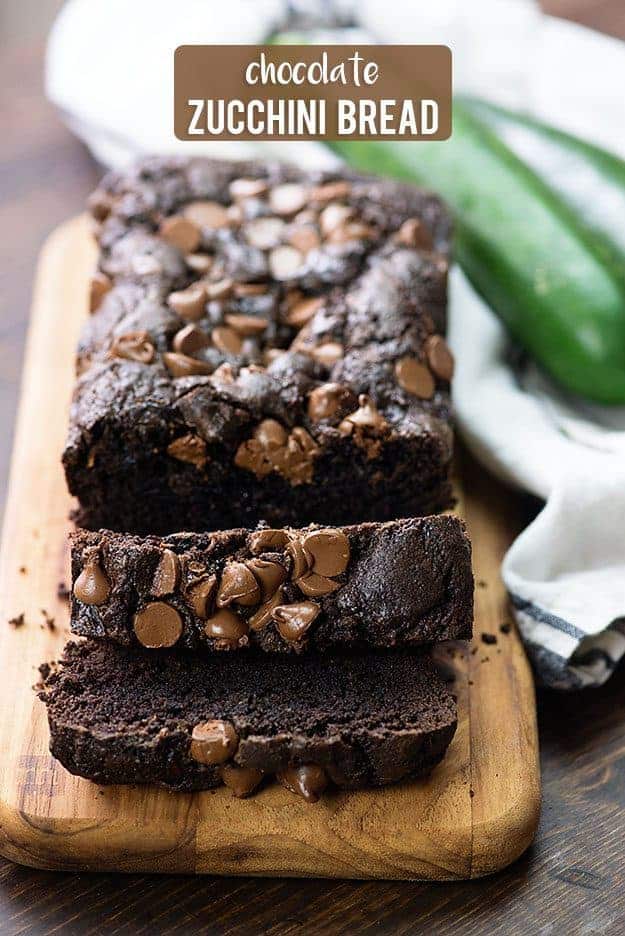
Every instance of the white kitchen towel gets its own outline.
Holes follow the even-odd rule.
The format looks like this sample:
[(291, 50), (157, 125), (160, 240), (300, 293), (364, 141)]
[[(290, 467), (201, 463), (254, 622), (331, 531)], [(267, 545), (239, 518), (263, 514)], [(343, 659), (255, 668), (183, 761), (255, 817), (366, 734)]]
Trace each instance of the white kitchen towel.
[[(622, 76), (625, 72), (625, 46), (619, 42), (542, 14), (532, 0), (439, 0), (435, 3), (397, 0), (234, 0), (222, 5), (196, 0), (132, 0), (69, 0), (56, 22), (49, 43), (46, 79), (48, 94), (102, 163), (119, 167), (143, 152), (188, 152), (240, 157), (250, 154), (277, 155), (306, 166), (334, 164), (336, 158), (319, 144), (183, 143), (174, 139), (171, 124), (173, 92), (171, 64), (174, 48), (181, 43), (258, 43), (280, 27), (353, 25), (357, 30), (339, 36), (346, 41), (442, 42), (453, 47), (455, 87), (524, 109), (625, 155), (625, 125), (622, 119)], [(505, 330), (458, 270), (452, 271), (450, 297), (450, 342), (459, 361), (453, 395), (460, 431), (478, 458), (501, 478), (542, 498), (546, 505), (509, 549), (502, 570), (515, 615), (538, 675), (548, 685), (568, 689), (602, 684), (625, 653), (625, 411), (591, 406), (562, 394), (528, 362), (515, 363)]]

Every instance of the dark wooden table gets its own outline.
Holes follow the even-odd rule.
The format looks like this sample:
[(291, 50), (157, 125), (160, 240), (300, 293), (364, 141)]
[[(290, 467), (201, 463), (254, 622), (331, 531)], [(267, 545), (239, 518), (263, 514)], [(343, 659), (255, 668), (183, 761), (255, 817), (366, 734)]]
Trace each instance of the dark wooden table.
[[(538, 700), (544, 795), (542, 819), (535, 846), (510, 869), (483, 881), (455, 884), (413, 884), (72, 874), (33, 871), (0, 859), (0, 934), (173, 933), (397, 933), (426, 931), (437, 934), (625, 934), (625, 676), (622, 669), (604, 689), (569, 696), (539, 691)], [(41, 92), (42, 37), (53, 1), (15, 4), (23, 18), (14, 38), (1, 29), (12, 0), (3, 0), (0, 18), (0, 109), (3, 131), (0, 144), (0, 496), (4, 496), (33, 268), (37, 253), (46, 234), (60, 221), (79, 210), (99, 173), (82, 147), (68, 134), (44, 100)], [(625, 37), (625, 3), (618, 0), (548, 0), (551, 8)]]

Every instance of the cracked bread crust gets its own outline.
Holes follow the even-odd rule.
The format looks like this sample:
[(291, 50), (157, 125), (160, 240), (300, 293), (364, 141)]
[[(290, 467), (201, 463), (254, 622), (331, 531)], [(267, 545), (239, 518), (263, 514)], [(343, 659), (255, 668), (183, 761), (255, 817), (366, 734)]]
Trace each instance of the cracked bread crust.
[[(78, 378), (63, 461), (71, 492), (80, 500), (79, 520), (86, 526), (145, 533), (227, 528), (264, 519), (274, 526), (308, 521), (333, 524), (433, 513), (450, 505), (449, 468), (452, 450), (447, 363), (440, 367), (440, 335), (444, 330), (450, 224), (437, 198), (400, 183), (349, 174), (306, 173), (278, 164), (151, 159), (125, 174), (109, 174), (92, 200), (100, 247), (100, 279), (95, 311), (85, 327), (78, 351)], [(257, 221), (279, 222), (280, 245), (268, 249), (255, 246)], [(267, 186), (262, 196), (243, 198), (232, 195), (241, 179)], [(198, 204), (202, 205), (193, 255), (186, 252), (186, 213), (198, 220)], [(306, 191), (305, 208), (294, 214), (279, 203), (295, 189)], [(306, 250), (292, 247), (303, 228), (320, 242)], [(205, 298), (199, 318), (191, 300), (199, 284)], [(285, 270), (288, 249), (299, 255), (299, 267)], [(197, 274), (197, 256), (212, 269)]]
[(176, 790), (202, 790), (220, 785), (224, 765), (201, 763), (190, 754), (193, 728), (211, 718), (226, 721), (235, 731), (238, 743), (229, 765), (260, 772), (264, 778), (300, 765), (319, 766), (333, 785), (346, 789), (383, 785), (423, 775), (442, 759), (456, 729), (456, 709), (454, 700), (426, 656), (395, 653), (349, 657), (305, 657), (295, 668), (291, 661), (259, 654), (253, 667), (238, 655), (201, 660), (180, 652), (148, 654), (90, 641), (68, 644), (59, 666), (43, 666), (40, 697), (47, 706), (52, 753), (69, 771), (99, 783), (154, 783)]

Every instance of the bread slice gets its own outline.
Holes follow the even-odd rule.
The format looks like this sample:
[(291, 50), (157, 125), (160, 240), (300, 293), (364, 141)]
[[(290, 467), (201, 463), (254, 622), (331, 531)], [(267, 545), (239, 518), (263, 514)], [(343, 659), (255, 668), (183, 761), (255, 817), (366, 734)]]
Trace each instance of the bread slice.
[(76, 634), (157, 649), (173, 646), (213, 651), (258, 648), (279, 653), (338, 648), (386, 648), (427, 644), (446, 639), (463, 639), (472, 636), (473, 588), (470, 544), (461, 520), (448, 515), (332, 528), (234, 530), (207, 534), (176, 534), (163, 538), (79, 530), (72, 537), (72, 629)]
[(227, 654), (220, 658), (180, 652), (156, 651), (152, 654), (95, 641), (68, 643), (61, 664), (43, 667), (40, 696), (47, 705), (52, 753), (69, 771), (102, 784), (155, 783), (176, 790), (200, 790), (226, 783), (238, 797), (251, 793), (264, 778), (274, 777), (309, 800), (315, 800), (328, 784), (347, 789), (383, 785), (424, 774), (442, 759), (456, 728), (456, 703), (426, 654), (397, 651), (348, 656), (306, 655), (297, 660), (263, 654)]

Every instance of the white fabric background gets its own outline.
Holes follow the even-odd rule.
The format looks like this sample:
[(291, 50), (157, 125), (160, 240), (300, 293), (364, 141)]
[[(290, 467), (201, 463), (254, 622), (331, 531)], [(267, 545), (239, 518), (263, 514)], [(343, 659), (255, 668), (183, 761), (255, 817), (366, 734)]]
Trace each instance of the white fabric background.
[[(240, 157), (252, 151), (292, 160), (301, 165), (331, 165), (336, 158), (318, 143), (182, 143), (173, 138), (173, 50), (182, 43), (256, 43), (281, 26), (313, 21), (329, 27), (354, 17), (358, 29), (343, 40), (416, 43), (439, 42), (453, 47), (455, 88), (524, 109), (625, 156), (625, 44), (542, 14), (532, 0), (359, 0), (291, 0), (229, 0), (225, 4), (196, 0), (69, 0), (50, 36), (46, 78), (48, 94), (103, 164), (117, 167), (144, 152), (185, 152)], [(508, 551), (502, 570), (522, 633), (541, 679), (557, 687), (572, 688), (603, 683), (625, 651), (625, 412), (583, 404), (560, 392), (530, 366), (514, 372), (508, 364), (508, 342), (503, 328), (457, 268), (451, 277), (450, 342), (459, 360), (453, 395), (460, 429), (475, 454), (501, 477), (543, 498), (547, 505)]]

